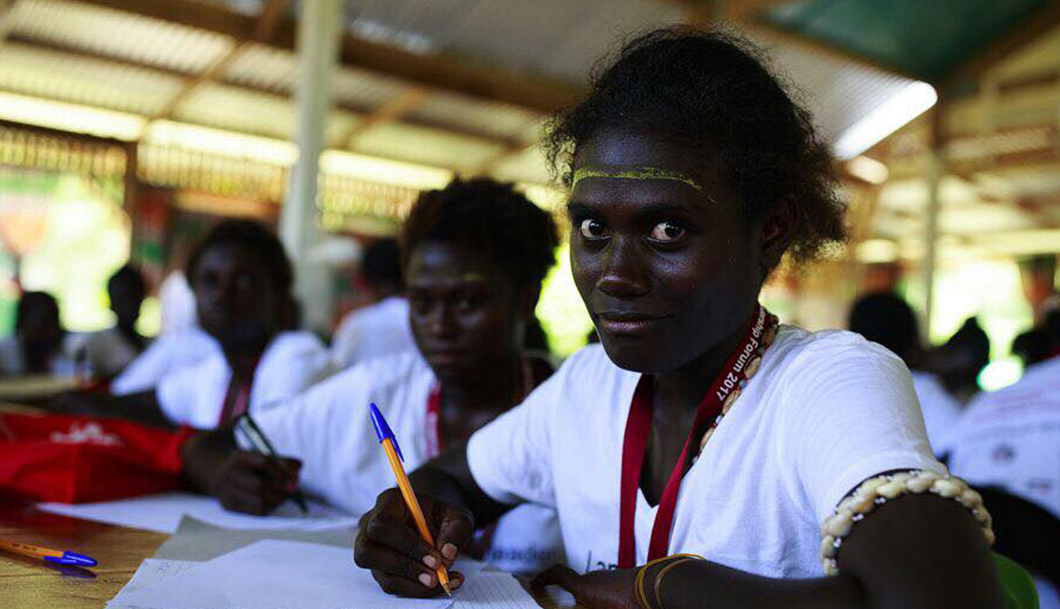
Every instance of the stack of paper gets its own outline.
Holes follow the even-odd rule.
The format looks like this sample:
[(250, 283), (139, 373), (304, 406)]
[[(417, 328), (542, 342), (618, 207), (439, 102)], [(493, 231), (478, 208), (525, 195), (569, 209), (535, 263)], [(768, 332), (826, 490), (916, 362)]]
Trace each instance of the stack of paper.
[(183, 516), (187, 515), (216, 526), (242, 530), (286, 529), (291, 530), (315, 530), (356, 525), (357, 519), (334, 508), (310, 500), (309, 514), (304, 514), (291, 502), (287, 502), (270, 515), (262, 517), (226, 511), (214, 497), (181, 492), (169, 492), (123, 500), (74, 505), (55, 503), (42, 503), (37, 506), (44, 511), (95, 521), (167, 533), (174, 533)]
[(500, 572), (482, 571), (482, 563), (459, 561), (455, 568), (466, 576), (466, 583), (454, 592), (454, 596), (423, 600), (394, 597), (383, 593), (369, 572), (354, 566), (350, 549), (296, 541), (263, 540), (206, 562), (147, 559), (127, 586), (107, 605), (109, 609), (446, 609), (454, 604), (466, 609), (475, 606), (485, 609), (537, 609), (538, 605), (511, 575)]

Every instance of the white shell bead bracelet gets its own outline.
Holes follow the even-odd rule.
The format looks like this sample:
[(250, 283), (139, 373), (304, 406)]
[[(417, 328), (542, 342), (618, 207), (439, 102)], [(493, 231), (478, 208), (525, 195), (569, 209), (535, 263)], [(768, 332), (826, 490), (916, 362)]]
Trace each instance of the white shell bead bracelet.
[(836, 557), (844, 539), (856, 524), (879, 505), (907, 493), (920, 494), (930, 492), (945, 498), (956, 500), (969, 510), (980, 524), (988, 545), (994, 545), (991, 517), (983, 504), (980, 494), (970, 487), (961, 479), (924, 470), (915, 470), (891, 475), (882, 475), (865, 480), (859, 487), (839, 504), (834, 514), (822, 523), (821, 560), (826, 575), (838, 575)]

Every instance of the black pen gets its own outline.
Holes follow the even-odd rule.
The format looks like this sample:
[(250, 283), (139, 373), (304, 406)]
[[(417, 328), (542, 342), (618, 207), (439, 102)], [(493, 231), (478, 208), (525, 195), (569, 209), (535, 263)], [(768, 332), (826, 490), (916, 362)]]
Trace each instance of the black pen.
[[(243, 434), (249, 444), (257, 451), (276, 460), (287, 472), (291, 473), (284, 462), (280, 459), (272, 445), (264, 434), (253, 420), (249, 414), (245, 414), (236, 421), (235, 429)], [(308, 513), (308, 506), (304, 495), (296, 488), (292, 493), (292, 497), (303, 513)]]

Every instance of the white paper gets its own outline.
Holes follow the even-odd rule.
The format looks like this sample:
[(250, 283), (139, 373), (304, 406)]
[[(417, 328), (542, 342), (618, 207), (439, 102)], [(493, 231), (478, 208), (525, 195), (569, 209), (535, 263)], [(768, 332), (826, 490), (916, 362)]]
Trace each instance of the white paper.
[[(453, 598), (413, 599), (394, 597), (383, 592), (367, 570), (358, 568), (354, 563), (349, 549), (295, 541), (264, 540), (168, 577), (153, 585), (122, 594), (114, 600), (124, 605), (154, 609), (445, 609), (452, 605)], [(475, 580), (491, 575), (479, 573), (481, 562), (455, 567), (467, 576), (467, 592), (472, 592)], [(515, 609), (516, 605), (503, 605), (497, 609)], [(493, 592), (486, 590), (481, 593), (485, 598)]]
[(479, 609), (540, 609), (539, 605), (533, 598), (511, 574), (497, 571), (495, 572), (482, 572), (469, 579), (455, 594), (456, 598), (455, 607), (469, 609), (473, 607)]
[(215, 498), (189, 493), (171, 492), (122, 500), (74, 505), (57, 503), (42, 503), (37, 506), (44, 511), (89, 520), (171, 534), (175, 532), (182, 517), (188, 515), (206, 523), (225, 528), (247, 530), (280, 529), (315, 530), (356, 525), (358, 519), (336, 509), (313, 501), (309, 501), (309, 514), (302, 514), (297, 505), (289, 501), (267, 516), (261, 517), (225, 510)]
[(189, 561), (154, 559), (145, 559), (129, 581), (114, 598), (106, 604), (106, 609), (142, 609), (133, 605), (124, 604), (123, 595), (152, 586), (201, 564), (196, 561)]

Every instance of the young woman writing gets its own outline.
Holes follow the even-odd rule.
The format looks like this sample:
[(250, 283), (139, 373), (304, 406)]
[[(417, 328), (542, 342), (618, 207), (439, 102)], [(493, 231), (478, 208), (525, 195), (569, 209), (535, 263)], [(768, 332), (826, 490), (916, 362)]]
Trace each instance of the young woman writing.
[(440, 591), (429, 565), (454, 559), (476, 528), (523, 501), (557, 507), (569, 565), (542, 573), (539, 583), (555, 583), (571, 591), (582, 606), (657, 609), (748, 607), (995, 607), (1003, 601), (983, 528), (987, 513), (932, 457), (907, 370), (897, 357), (849, 332), (811, 332), (778, 324), (758, 303), (759, 289), (786, 252), (803, 262), (845, 235), (830, 157), (815, 135), (809, 115), (792, 101), (747, 43), (723, 34), (681, 29), (656, 31), (630, 42), (596, 80), (588, 99), (556, 119), (549, 142), (552, 156), (565, 171), (570, 192), (571, 254), (575, 281), (603, 342), (578, 353), (519, 406), (472, 435), (466, 448), (449, 451), (410, 476), (437, 534), (438, 551), (419, 541), (398, 493), (385, 491), (362, 520), (354, 557), (390, 593), (430, 596)]
[[(396, 433), (408, 468), (415, 468), (449, 446), (462, 446), (473, 432), (518, 403), (553, 372), (548, 362), (528, 356), (522, 348), (527, 320), (532, 317), (544, 277), (553, 263), (558, 237), (551, 217), (507, 184), (481, 179), (453, 182), (443, 189), (425, 192), (415, 204), (402, 229), (401, 244), (410, 309), (409, 318), (417, 350), (369, 359), (253, 418), (281, 455), (287, 456), (303, 490), (357, 515), (371, 508), (377, 494), (395, 483), (370, 422), (368, 404), (376, 403)], [(186, 471), (201, 490), (216, 495), (227, 509), (265, 514), (287, 499), (293, 479), (252, 452), (238, 451), (231, 429), (220, 429), (191, 439), (184, 450)], [(554, 510), (528, 505), (508, 513), (498, 526), (480, 535), (473, 552), (510, 571), (537, 571), (562, 557)]]

